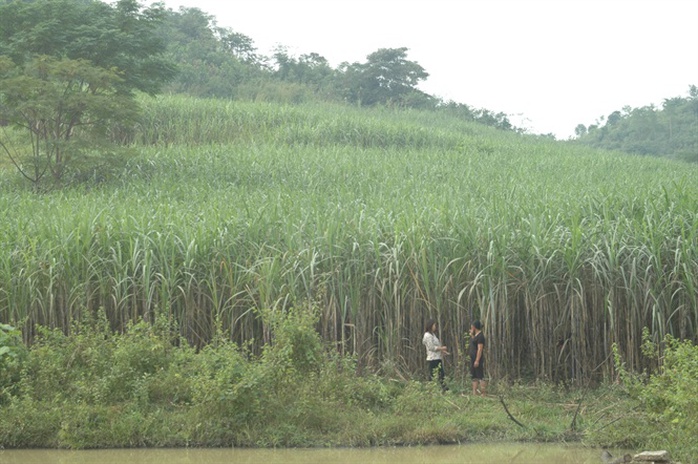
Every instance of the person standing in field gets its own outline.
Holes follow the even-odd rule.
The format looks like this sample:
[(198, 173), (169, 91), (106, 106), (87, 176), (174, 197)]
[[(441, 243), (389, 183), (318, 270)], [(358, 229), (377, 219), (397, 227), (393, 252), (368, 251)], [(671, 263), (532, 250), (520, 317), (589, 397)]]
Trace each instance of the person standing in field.
[(484, 354), (485, 338), (482, 332), (482, 326), (481, 321), (477, 320), (472, 323), (470, 330), (471, 337), (469, 350), (470, 360), (470, 372), (472, 379), (472, 391), (473, 395), (477, 395), (479, 389), (479, 394), (484, 397), (486, 394), (486, 382), (484, 379), (484, 368), (485, 358)]
[(443, 365), (443, 356), (449, 354), (446, 346), (442, 345), (436, 334), (437, 328), (437, 324), (435, 320), (429, 319), (426, 324), (425, 331), (422, 342), (426, 349), (426, 356), (428, 367), (428, 377), (430, 381), (433, 380), (434, 373), (437, 372), (439, 382), (443, 391), (448, 390), (444, 383), (445, 373)]

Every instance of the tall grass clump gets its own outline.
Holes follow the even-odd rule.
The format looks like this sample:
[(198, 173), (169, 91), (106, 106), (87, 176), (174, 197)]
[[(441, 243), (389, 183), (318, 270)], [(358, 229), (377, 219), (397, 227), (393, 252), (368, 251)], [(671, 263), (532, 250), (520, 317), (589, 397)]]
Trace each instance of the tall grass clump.
[(287, 309), (305, 301), (318, 301), (318, 333), (340, 353), (356, 356), (358, 367), (404, 377), (423, 372), (421, 329), (426, 318), (438, 319), (443, 341), (454, 351), (446, 366), (456, 377), (463, 374), (465, 335), (474, 317), (483, 320), (488, 341), (488, 372), (496, 378), (541, 378), (584, 381), (616, 378), (611, 349), (615, 343), (631, 368), (642, 369), (641, 334), (645, 326), (657, 341), (666, 335), (695, 340), (698, 335), (696, 288), (698, 284), (698, 173), (694, 166), (664, 160), (623, 156), (507, 133), (427, 112), (359, 109), (340, 106), (291, 106), (166, 97), (149, 104), (132, 146), (138, 153), (119, 178), (91, 189), (69, 189), (39, 195), (9, 187), (0, 192), (0, 208), (8, 219), (0, 222), (0, 319), (23, 329), (24, 340), (31, 341), (40, 325), (71, 333), (73, 321), (102, 307), (111, 329), (124, 330), (140, 319), (152, 323), (163, 316), (190, 345), (203, 348), (219, 334), (259, 356), (272, 326), (253, 308)]

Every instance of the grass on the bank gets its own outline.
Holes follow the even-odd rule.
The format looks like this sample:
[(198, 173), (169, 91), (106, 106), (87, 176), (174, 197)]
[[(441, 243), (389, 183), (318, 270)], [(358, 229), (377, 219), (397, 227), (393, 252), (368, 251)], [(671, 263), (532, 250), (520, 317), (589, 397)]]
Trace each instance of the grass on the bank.
[[(24, 348), (16, 332), (3, 325), (2, 372), (0, 376), (0, 443), (6, 448), (50, 447), (55, 448), (171, 447), (193, 446), (302, 447), (437, 444), (494, 441), (580, 441), (588, 445), (637, 449), (650, 444), (669, 449), (687, 463), (697, 450), (692, 438), (695, 428), (690, 421), (696, 411), (697, 397), (684, 395), (678, 373), (670, 388), (656, 389), (668, 379), (655, 379), (634, 393), (616, 385), (586, 391), (543, 383), (522, 385), (491, 384), (488, 398), (470, 396), (469, 386), (450, 381), (450, 391), (443, 395), (435, 383), (356, 374), (356, 361), (327, 352), (314, 328), (318, 312), (312, 309), (293, 309), (285, 313), (265, 312), (261, 315), (271, 328), (272, 340), (257, 358), (221, 337), (199, 352), (179, 341), (168, 321), (135, 324), (124, 334), (114, 334), (101, 316), (75, 325), (73, 336), (67, 337), (59, 331), (44, 330), (30, 349)], [(696, 348), (683, 343), (666, 369), (685, 369), (680, 363), (694, 363)], [(502, 399), (510, 414), (522, 425), (517, 425), (506, 413)]]

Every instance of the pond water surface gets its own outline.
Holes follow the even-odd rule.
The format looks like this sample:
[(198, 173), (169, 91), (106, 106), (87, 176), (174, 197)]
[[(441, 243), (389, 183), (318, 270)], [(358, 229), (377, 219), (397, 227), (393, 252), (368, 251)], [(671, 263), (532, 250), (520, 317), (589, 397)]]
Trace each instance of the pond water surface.
[[(370, 448), (288, 449), (238, 449), (234, 448), (216, 449), (123, 449), (70, 451), (66, 450), (0, 450), (0, 464), (6, 464), (224, 464), (355, 464), (432, 464), (436, 463), (485, 464), (521, 464), (525, 463), (546, 464), (601, 464), (601, 449), (572, 446), (540, 444), (518, 444), (476, 444), (388, 448), (384, 447)], [(610, 451), (615, 455), (623, 455), (622, 451)]]

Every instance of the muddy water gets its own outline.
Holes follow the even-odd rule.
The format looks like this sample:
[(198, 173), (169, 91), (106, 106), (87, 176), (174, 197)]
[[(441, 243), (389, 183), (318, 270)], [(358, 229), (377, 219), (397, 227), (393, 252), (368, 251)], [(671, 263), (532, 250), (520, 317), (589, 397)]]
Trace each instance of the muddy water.
[(93, 450), (78, 451), (56, 450), (0, 450), (0, 464), (195, 464), (359, 464), (433, 464), (437, 463), (482, 464), (598, 464), (602, 462), (601, 457), (602, 450), (570, 446), (533, 444), (469, 444), (465, 445), (391, 448), (340, 449), (181, 449)]

